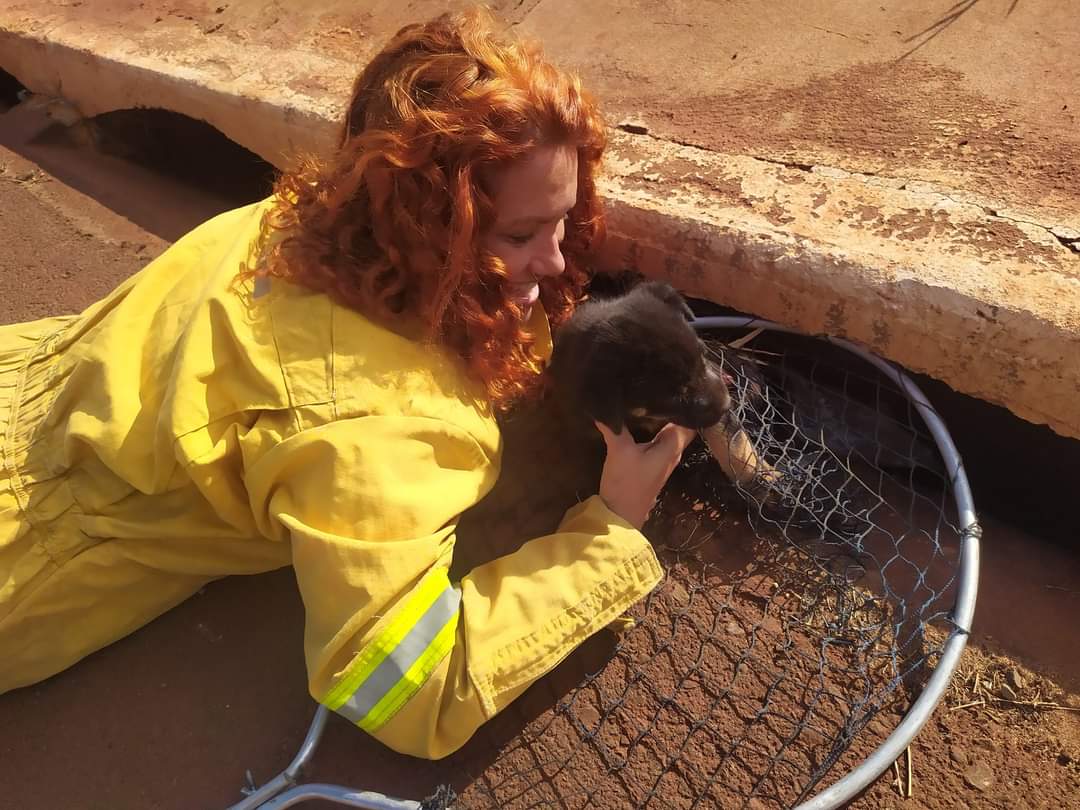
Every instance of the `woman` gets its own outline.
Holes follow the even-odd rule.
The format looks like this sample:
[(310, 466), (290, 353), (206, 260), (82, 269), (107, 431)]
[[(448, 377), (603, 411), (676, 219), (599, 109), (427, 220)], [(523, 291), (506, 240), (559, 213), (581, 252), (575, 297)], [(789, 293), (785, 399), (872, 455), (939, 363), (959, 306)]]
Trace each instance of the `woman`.
[(530, 45), (498, 42), (484, 11), (405, 27), (358, 77), (336, 154), (282, 176), (273, 198), (224, 214), (195, 229), (108, 297), (81, 314), (0, 328), (0, 692), (41, 680), (143, 625), (217, 577), (294, 566), (306, 613), (305, 651), (311, 695), (398, 751), (429, 758), (444, 757), (580, 643), (654, 588), (662, 572), (639, 528), (691, 435), (671, 425), (649, 446), (611, 434), (598, 494), (569, 511), (557, 531), (452, 583), (448, 577), (457, 517), (491, 490), (501, 455), (495, 412), (533, 394), (551, 343), (547, 324), (567, 318), (586, 278), (580, 266), (602, 233), (594, 179), (605, 141), (600, 117), (575, 79), (555, 69)]

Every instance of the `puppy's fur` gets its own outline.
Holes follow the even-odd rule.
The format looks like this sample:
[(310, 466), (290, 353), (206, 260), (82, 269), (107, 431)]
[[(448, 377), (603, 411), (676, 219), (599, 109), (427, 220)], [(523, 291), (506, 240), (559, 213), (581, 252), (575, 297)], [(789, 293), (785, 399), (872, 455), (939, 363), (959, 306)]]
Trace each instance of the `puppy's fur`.
[(549, 396), (523, 405), (499, 418), (504, 442), (502, 470), (492, 491), (478, 504), (466, 511), (459, 522), (452, 574), (458, 577), (480, 564), (515, 551), (527, 539), (555, 532), (567, 509), (596, 492), (605, 457), (602, 438), (593, 425), (594, 418), (617, 431), (627, 427), (639, 442), (649, 439), (669, 420), (696, 429), (719, 422), (730, 403), (722, 377), (704, 361), (703, 347), (687, 320), (693, 315), (677, 292), (667, 284), (643, 283), (624, 294), (583, 304), (554, 334), (555, 346), (548, 372)]
[(704, 347), (689, 321), (693, 319), (693, 313), (676, 290), (663, 282), (645, 282), (618, 297), (584, 302), (554, 336), (554, 349), (549, 369), (554, 394), (563, 413), (578, 413), (605, 424), (617, 433), (627, 427), (639, 441), (651, 437), (664, 423), (671, 422), (697, 430), (718, 423), (730, 406), (729, 394), (719, 370), (706, 361)]

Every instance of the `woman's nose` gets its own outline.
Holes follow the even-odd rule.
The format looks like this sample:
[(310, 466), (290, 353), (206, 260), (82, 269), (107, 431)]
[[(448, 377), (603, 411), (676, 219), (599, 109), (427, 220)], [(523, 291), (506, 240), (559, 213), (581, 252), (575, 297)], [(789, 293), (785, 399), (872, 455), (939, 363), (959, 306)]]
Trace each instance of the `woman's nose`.
[(565, 260), (562, 253), (558, 234), (554, 234), (537, 247), (537, 252), (530, 258), (530, 270), (534, 276), (557, 276), (565, 270)]

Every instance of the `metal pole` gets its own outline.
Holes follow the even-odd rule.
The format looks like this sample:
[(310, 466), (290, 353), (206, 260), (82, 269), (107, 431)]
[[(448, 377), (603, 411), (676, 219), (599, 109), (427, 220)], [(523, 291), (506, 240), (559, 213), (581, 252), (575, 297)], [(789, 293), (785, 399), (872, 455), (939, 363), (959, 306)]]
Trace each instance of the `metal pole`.
[(228, 810), (254, 810), (273, 797), (295, 784), (302, 769), (312, 757), (323, 732), (330, 711), (324, 706), (320, 705), (297, 754), (287, 768), (273, 779), (248, 795), (244, 799), (228, 808)]
[(421, 804), (415, 801), (394, 799), (378, 793), (354, 790), (333, 785), (310, 783), (296, 786), (261, 806), (258, 810), (282, 810), (308, 800), (322, 799), (346, 806), (368, 810), (420, 810)]

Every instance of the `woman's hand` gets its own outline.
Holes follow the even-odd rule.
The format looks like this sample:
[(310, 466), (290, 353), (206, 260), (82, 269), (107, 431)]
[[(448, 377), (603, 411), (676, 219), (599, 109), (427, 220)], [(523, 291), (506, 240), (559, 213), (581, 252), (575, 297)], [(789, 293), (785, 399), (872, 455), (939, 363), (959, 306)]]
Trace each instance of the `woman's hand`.
[(607, 453), (601, 477), (599, 492), (601, 498), (611, 510), (638, 529), (643, 526), (661, 490), (671, 473), (678, 464), (685, 448), (696, 435), (694, 430), (673, 424), (666, 425), (651, 442), (637, 444), (628, 430), (615, 434), (604, 424), (596, 422), (596, 426), (603, 437), (607, 448)]

